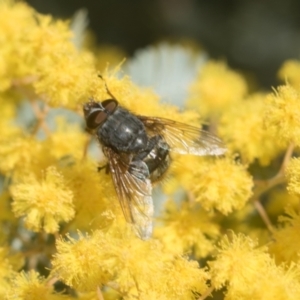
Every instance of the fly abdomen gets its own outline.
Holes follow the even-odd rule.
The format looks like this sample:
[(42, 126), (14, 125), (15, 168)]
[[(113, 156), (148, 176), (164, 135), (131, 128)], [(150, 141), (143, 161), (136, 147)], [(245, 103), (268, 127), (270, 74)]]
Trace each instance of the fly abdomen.
[(170, 160), (169, 151), (167, 148), (163, 148), (156, 144), (154, 148), (152, 150), (147, 156), (144, 160), (144, 161), (148, 167), (150, 175), (150, 179), (152, 183), (153, 182), (157, 181), (163, 177), (163, 176), (166, 172), (170, 164)]
[(133, 161), (143, 161), (146, 165), (148, 169), (149, 173), (149, 177), (152, 182), (158, 181), (166, 172), (170, 164), (169, 147), (167, 143), (163, 139), (161, 136), (157, 135), (150, 138), (147, 148), (142, 151), (133, 157)]

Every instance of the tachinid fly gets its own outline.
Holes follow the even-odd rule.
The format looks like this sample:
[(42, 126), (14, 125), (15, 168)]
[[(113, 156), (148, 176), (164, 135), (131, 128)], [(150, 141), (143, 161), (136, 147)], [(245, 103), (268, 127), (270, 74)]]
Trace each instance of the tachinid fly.
[(137, 234), (142, 239), (147, 239), (151, 237), (152, 231), (153, 203), (152, 198), (152, 183), (160, 180), (169, 167), (170, 161), (169, 151), (182, 154), (205, 155), (223, 155), (226, 151), (222, 142), (215, 136), (208, 132), (192, 126), (168, 119), (136, 115), (119, 105), (118, 102), (106, 86), (107, 91), (111, 98), (99, 103), (93, 100), (84, 104), (83, 108), (87, 129), (96, 135), (102, 147), (103, 152), (107, 159), (109, 169), (126, 221), (133, 224)]

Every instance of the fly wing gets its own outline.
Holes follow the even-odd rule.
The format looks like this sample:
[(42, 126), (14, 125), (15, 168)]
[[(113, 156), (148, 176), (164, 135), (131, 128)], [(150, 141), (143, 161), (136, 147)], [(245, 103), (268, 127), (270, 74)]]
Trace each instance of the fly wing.
[(151, 237), (152, 233), (153, 202), (152, 197), (152, 187), (151, 182), (149, 179), (149, 171), (147, 166), (143, 161), (131, 162), (132, 163), (127, 162), (125, 158), (108, 147), (104, 147), (103, 151), (109, 162), (109, 166), (113, 181), (123, 213), (127, 222), (132, 223), (137, 234), (141, 239), (145, 240)]
[[(170, 150), (182, 154), (190, 154), (202, 156), (209, 155), (221, 155), (226, 152), (226, 148), (223, 143), (219, 138), (207, 131), (199, 129), (199, 128), (176, 121), (163, 118), (154, 117), (138, 116), (145, 126), (148, 132), (154, 135), (161, 135), (169, 146), (168, 150)], [(160, 147), (167, 147), (164, 143)]]

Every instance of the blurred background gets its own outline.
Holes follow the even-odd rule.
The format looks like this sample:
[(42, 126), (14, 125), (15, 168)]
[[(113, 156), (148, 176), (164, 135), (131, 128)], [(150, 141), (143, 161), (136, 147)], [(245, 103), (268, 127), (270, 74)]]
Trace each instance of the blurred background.
[(98, 44), (106, 44), (121, 47), (129, 58), (136, 50), (163, 40), (179, 41), (185, 39), (191, 39), (200, 44), (209, 54), (213, 58), (226, 60), (229, 66), (242, 70), (248, 74), (254, 75), (261, 87), (269, 88), (278, 84), (277, 77), (277, 72), (283, 61), (290, 58), (299, 58), (300, 50), (300, 0), (226, 0), (153, 0), (149, 1), (129, 0), (125, 1), (119, 0), (87, 0), (83, 1), (75, 0), (69, 1), (53, 0), (49, 1), (41, 0), (27, 0), (28, 3), (41, 13), (50, 14), (60, 18), (71, 18), (77, 10), (84, 8), (88, 10), (89, 28), (93, 31)]

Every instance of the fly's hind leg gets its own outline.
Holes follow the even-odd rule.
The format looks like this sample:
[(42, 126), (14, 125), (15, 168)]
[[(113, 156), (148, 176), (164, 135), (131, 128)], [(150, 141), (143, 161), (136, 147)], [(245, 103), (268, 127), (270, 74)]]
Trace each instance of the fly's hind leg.
[(99, 166), (97, 167), (97, 171), (100, 172), (104, 169), (105, 169), (105, 173), (108, 174), (109, 174), (109, 164), (108, 163), (103, 166)]

